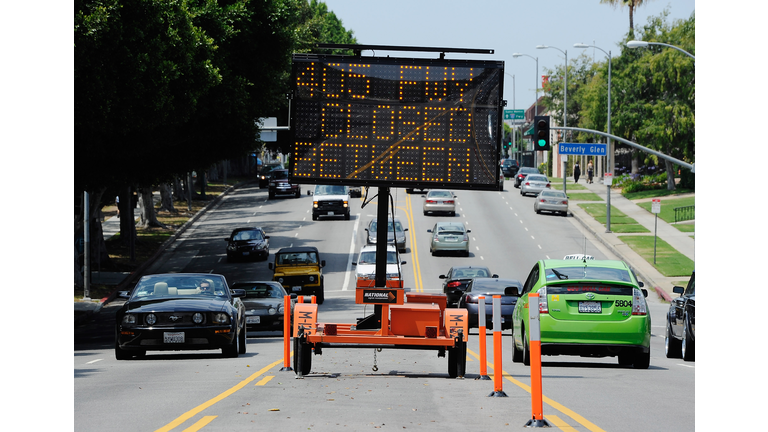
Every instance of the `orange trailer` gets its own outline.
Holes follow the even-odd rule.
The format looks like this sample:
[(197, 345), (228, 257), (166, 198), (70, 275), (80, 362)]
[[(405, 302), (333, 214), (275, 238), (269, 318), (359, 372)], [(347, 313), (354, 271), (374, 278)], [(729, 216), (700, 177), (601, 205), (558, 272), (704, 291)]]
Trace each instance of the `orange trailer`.
[(310, 373), (312, 362), (312, 354), (321, 355), (324, 348), (371, 348), (435, 350), (440, 358), (448, 355), (448, 373), (451, 378), (463, 377), (466, 369), (466, 346), (468, 339), (468, 313), (466, 309), (446, 309), (446, 295), (407, 293), (403, 288), (356, 288), (356, 303), (376, 305), (377, 312), (355, 323), (328, 323), (318, 322), (317, 304), (296, 304), (294, 310), (293, 330), (294, 340), (294, 370), (300, 378)]

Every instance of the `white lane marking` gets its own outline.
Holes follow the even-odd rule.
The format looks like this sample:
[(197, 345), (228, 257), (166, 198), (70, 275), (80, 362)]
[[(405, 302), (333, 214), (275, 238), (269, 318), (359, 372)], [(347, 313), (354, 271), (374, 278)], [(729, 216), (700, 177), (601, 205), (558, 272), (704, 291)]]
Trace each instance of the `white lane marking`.
[(694, 366), (693, 365), (681, 364), (677, 364), (677, 365), (685, 367), (694, 368)]
[(484, 260), (484, 257), (482, 256), (480, 256), (481, 260)]
[(87, 364), (91, 364), (104, 360), (102, 359), (96, 359), (91, 361), (86, 363)]
[(350, 244), (349, 257), (345, 274), (345, 277), (342, 289), (342, 291), (347, 291), (350, 278), (352, 264), (351, 264), (354, 258), (355, 247), (356, 241), (356, 237), (359, 225), (360, 219), (360, 213), (356, 213), (356, 219), (354, 227)]

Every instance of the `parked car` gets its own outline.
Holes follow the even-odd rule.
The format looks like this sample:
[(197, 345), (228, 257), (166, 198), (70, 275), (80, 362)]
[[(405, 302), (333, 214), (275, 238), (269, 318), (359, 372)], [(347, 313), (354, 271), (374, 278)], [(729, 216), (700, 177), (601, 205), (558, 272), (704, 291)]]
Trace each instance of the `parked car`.
[[(398, 217), (394, 219), (394, 226), (392, 219), (388, 217), (388, 230), (387, 243), (396, 244), (399, 252), (405, 252), (406, 248), (406, 238), (405, 231), (408, 231), (408, 228), (404, 228)], [(367, 233), (366, 245), (377, 245), (377, 237), (378, 229), (377, 218), (373, 218), (369, 223), (368, 227), (364, 229)]]
[(235, 357), (246, 352), (245, 308), (241, 299), (246, 293), (241, 290), (231, 290), (223, 275), (205, 273), (173, 273), (148, 275), (141, 277), (131, 292), (121, 291), (118, 296), (127, 300), (116, 313), (115, 344), (115, 356), (117, 360), (125, 360), (135, 356), (143, 357), (148, 350), (166, 351), (220, 349), (225, 357)]
[(501, 168), (503, 173), (505, 177), (512, 178), (516, 175), (519, 169), (519, 165), (516, 159), (505, 159), (502, 161)]
[(259, 187), (262, 188), (268, 187), (269, 181), (269, 177), (272, 170), (279, 169), (283, 169), (282, 165), (278, 164), (271, 164), (263, 167), (262, 168), (259, 173)]
[(530, 194), (537, 195), (544, 190), (551, 188), (551, 185), (549, 181), (546, 176), (539, 174), (529, 174), (523, 181), (520, 186), (520, 194), (524, 196)]
[(438, 276), (444, 280), (443, 285), (443, 292), (447, 298), (447, 306), (453, 306), (457, 305), (460, 299), (466, 290), (467, 286), (472, 279), (478, 277), (486, 277), (498, 278), (498, 275), (494, 274), (492, 275), (490, 271), (487, 267), (473, 266), (458, 266), (450, 268), (446, 274)]
[(646, 370), (650, 363), (651, 318), (645, 298), (648, 293), (625, 262), (614, 260), (540, 260), (534, 265), (525, 282), (513, 314), (513, 361), (530, 365), (529, 304), (529, 293), (539, 293), (539, 315), (541, 355), (569, 355), (591, 357), (618, 356), (618, 364)]
[(292, 316), (293, 308), (297, 297), (295, 293), (288, 294), (280, 283), (273, 281), (245, 281), (232, 284), (231, 289), (242, 289), (246, 295), (241, 299), (244, 305), (246, 329), (256, 331), (284, 331), (285, 295), (290, 297), (290, 308), (288, 316)]
[[(356, 287), (375, 287), (376, 265), (376, 257), (377, 245), (367, 245), (362, 247), (357, 260), (351, 264), (356, 267)], [(388, 244), (387, 249), (386, 282), (386, 287), (403, 288), (402, 268), (401, 266), (406, 264), (406, 261), (401, 261), (397, 250), (394, 245)]]
[(321, 270), (325, 265), (325, 260), (320, 260), (318, 249), (314, 247), (290, 247), (280, 249), (275, 255), (275, 261), (268, 264), (269, 269), (273, 271), (273, 281), (279, 282), (288, 292), (300, 295), (316, 295), (316, 304), (322, 304), (324, 300), (324, 277)]
[(518, 171), (514, 177), (515, 181), (514, 188), (519, 188), (522, 182), (528, 174), (540, 174), (539, 169), (532, 167), (520, 167)]
[(430, 191), (424, 196), (425, 200), (423, 204), (423, 214), (426, 215), (430, 213), (446, 213), (452, 216), (455, 216), (455, 199), (456, 197), (451, 191), (434, 189)]
[(568, 196), (564, 192), (555, 190), (544, 190), (539, 193), (534, 202), (534, 209), (537, 214), (539, 214), (543, 211), (562, 214), (563, 216), (567, 216), (568, 212), (569, 200)]
[(432, 229), (426, 231), (431, 233), (430, 244), (430, 253), (434, 256), (439, 252), (458, 252), (465, 256), (469, 256), (469, 240), (468, 233), (472, 232), (461, 222), (437, 222)]
[(674, 293), (680, 294), (680, 296), (672, 300), (667, 316), (666, 325), (665, 350), (666, 357), (671, 358), (678, 358), (682, 357), (684, 361), (691, 361), (695, 360), (695, 272), (694, 270), (686, 287), (676, 286), (672, 289)]
[(267, 236), (261, 227), (243, 227), (234, 229), (229, 237), (225, 238), (227, 245), (226, 253), (228, 262), (240, 259), (267, 259), (269, 255), (269, 236)]
[(513, 321), (512, 318), (515, 306), (519, 298), (519, 294), (522, 290), (522, 285), (518, 280), (512, 279), (486, 278), (475, 278), (470, 281), (467, 287), (466, 291), (460, 299), (458, 307), (467, 309), (468, 313), (468, 323), (470, 328), (479, 328), (479, 296), (485, 296), (485, 326), (491, 330), (493, 327), (493, 296), (499, 295), (501, 298), (501, 329), (511, 329)]
[(413, 188), (413, 187), (411, 188), (405, 188), (407, 194), (411, 194), (415, 191), (418, 190), (419, 192), (423, 192), (429, 189), (426, 188), (418, 187)]
[(272, 199), (279, 195), (290, 195), (299, 198), (301, 195), (301, 191), (300, 184), (289, 181), (289, 171), (285, 169), (275, 169), (270, 172), (269, 177), (269, 185), (268, 194), (270, 199)]
[(349, 191), (349, 187), (340, 185), (316, 185), (313, 192), (313, 202), (312, 219), (317, 221), (320, 216), (342, 217), (346, 220), (350, 220), (350, 211), (349, 204), (350, 198)]

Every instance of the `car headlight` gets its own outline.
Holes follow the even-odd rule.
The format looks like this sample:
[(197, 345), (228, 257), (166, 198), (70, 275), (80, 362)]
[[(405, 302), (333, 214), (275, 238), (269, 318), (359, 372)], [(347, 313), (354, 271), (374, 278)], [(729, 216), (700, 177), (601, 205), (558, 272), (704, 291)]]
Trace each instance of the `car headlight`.
[(229, 315), (225, 313), (215, 313), (213, 316), (213, 322), (217, 324), (225, 324), (229, 322)]
[(280, 278), (277, 279), (278, 282), (282, 284), (284, 280), (281, 276)]
[(309, 276), (309, 280), (310, 282), (314, 282), (315, 280), (314, 276)]
[(271, 307), (268, 309), (268, 313), (271, 315), (275, 315), (277, 313), (277, 309), (273, 308), (275, 307)]
[(131, 314), (127, 314), (123, 316), (122, 323), (125, 324), (136, 324), (136, 316)]
[(278, 313), (282, 315), (283, 313), (284, 315), (284, 305), (282, 304), (281, 303), (278, 309)]
[(155, 314), (150, 313), (150, 314), (147, 315), (145, 319), (147, 324), (149, 325), (153, 325), (156, 324), (157, 320), (157, 318)]
[(344, 201), (343, 203), (343, 207), (346, 207), (344, 208), (348, 207), (348, 201)]
[(194, 314), (192, 319), (195, 324), (200, 324), (203, 322), (204, 318), (203, 314), (198, 312)]
[(313, 206), (314, 208), (318, 208), (318, 203), (317, 201), (313, 201)]

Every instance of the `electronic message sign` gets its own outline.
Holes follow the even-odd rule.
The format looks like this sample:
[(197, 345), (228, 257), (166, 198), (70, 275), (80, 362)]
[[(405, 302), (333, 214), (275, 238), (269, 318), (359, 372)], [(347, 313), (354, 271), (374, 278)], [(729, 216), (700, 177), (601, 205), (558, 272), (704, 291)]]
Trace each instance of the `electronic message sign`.
[(313, 184), (347, 184), (354, 185), (492, 190), (498, 189), (500, 148), (502, 131), (504, 63), (500, 61), (488, 61), (293, 54), (291, 119), (292, 141), (291, 176), (294, 181)]

